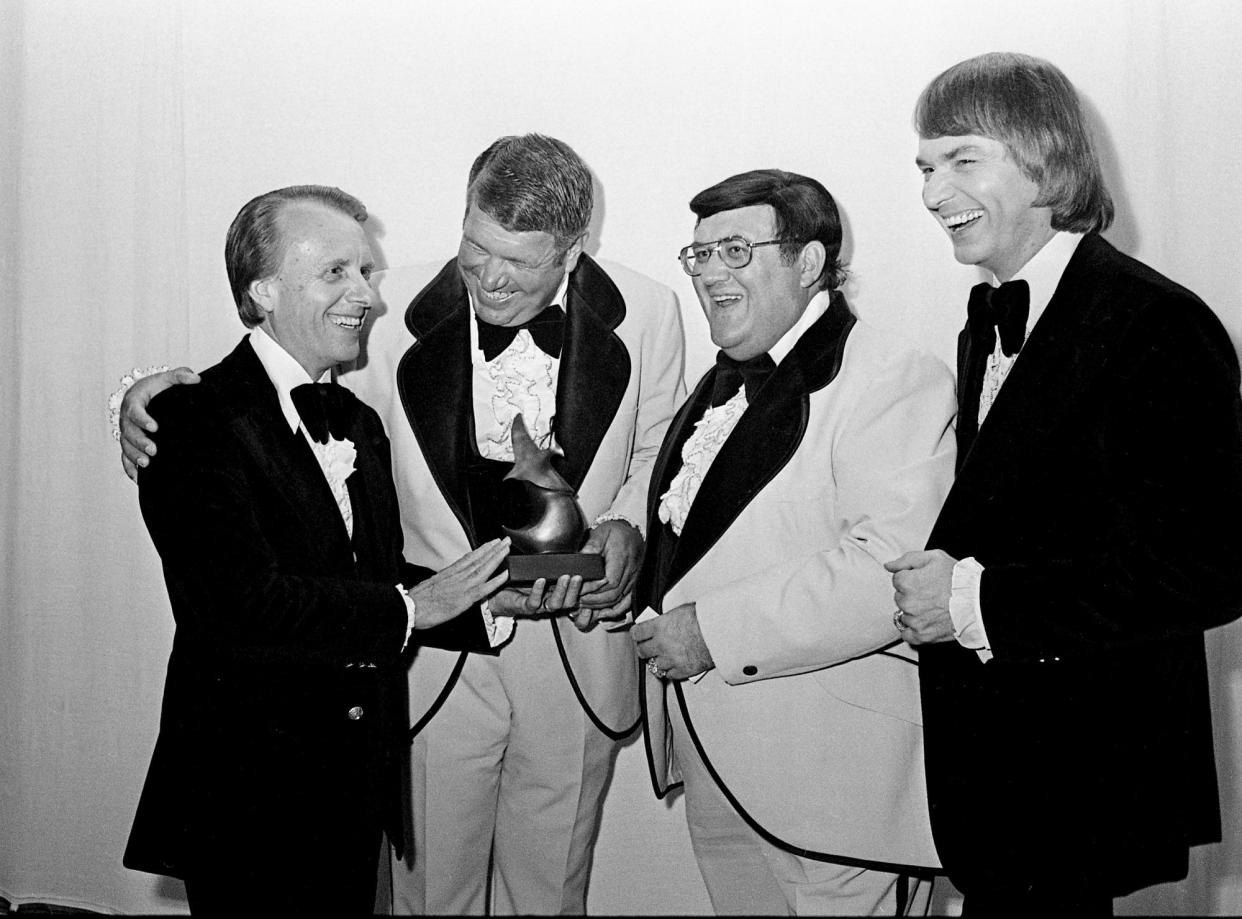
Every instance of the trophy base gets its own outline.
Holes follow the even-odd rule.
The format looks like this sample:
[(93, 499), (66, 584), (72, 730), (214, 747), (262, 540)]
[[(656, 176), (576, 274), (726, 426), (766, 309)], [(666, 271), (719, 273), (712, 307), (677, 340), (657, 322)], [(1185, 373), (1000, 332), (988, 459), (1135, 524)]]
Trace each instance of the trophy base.
[(508, 559), (509, 584), (530, 584), (541, 577), (552, 583), (562, 575), (580, 575), (584, 582), (603, 578), (605, 571), (602, 555), (581, 553), (549, 553), (528, 555), (510, 555)]

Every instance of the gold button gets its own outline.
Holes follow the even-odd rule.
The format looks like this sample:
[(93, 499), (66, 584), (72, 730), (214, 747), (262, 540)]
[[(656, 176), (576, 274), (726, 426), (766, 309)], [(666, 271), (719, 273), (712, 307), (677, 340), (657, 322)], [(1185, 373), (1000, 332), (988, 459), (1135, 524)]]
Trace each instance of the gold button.
[(364, 716), (364, 709), (360, 706), (353, 706), (348, 710), (347, 715), (348, 718), (353, 721), (358, 721)]

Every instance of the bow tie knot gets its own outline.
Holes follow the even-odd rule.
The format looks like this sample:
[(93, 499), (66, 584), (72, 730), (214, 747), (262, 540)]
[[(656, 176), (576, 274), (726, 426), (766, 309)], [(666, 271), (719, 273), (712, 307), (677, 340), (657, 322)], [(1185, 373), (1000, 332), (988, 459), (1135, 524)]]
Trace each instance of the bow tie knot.
[(1005, 282), (996, 288), (984, 282), (972, 288), (968, 308), (968, 318), (973, 333), (989, 353), (995, 345), (995, 335), (999, 333), (1003, 353), (1008, 357), (1018, 354), (1024, 342), (1029, 311), (1029, 286), (1025, 280)]
[(764, 353), (744, 361), (738, 361), (728, 356), (723, 350), (717, 355), (716, 372), (711, 400), (712, 407), (717, 407), (732, 398), (744, 385), (748, 402), (753, 401), (755, 394), (776, 369), (776, 364), (769, 354)]
[(538, 347), (546, 354), (554, 358), (559, 358), (561, 352), (565, 315), (563, 308), (553, 303), (527, 322), (512, 326), (500, 326), (485, 322), (476, 316), (479, 345), (487, 362), (492, 361), (507, 349), (522, 329), (526, 329)]
[(317, 443), (326, 444), (330, 435), (337, 439), (346, 439), (352, 426), (358, 404), (355, 398), (337, 383), (306, 383), (291, 389), (291, 397), (302, 424), (308, 435)]

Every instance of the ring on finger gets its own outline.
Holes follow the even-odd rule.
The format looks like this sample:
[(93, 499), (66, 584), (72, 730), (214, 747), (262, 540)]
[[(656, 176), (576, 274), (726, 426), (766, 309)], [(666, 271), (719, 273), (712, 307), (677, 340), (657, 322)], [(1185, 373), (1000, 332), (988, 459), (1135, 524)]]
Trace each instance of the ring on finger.
[(908, 628), (901, 616), (904, 614), (899, 610), (895, 612), (892, 620), (895, 627), (899, 632), (903, 632)]
[(646, 666), (649, 672), (658, 678), (664, 678), (668, 671), (660, 667), (659, 667), (654, 658), (647, 660)]

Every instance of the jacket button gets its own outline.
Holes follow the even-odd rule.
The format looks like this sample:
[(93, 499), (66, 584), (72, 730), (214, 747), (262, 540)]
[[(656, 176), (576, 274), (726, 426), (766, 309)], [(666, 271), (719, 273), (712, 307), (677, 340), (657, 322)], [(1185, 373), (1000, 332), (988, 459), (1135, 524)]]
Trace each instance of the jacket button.
[(348, 718), (353, 721), (358, 721), (364, 716), (364, 709), (360, 706), (353, 706), (348, 710), (347, 715)]
[(747, 665), (743, 667), (743, 674), (747, 676), (752, 676), (756, 675), (758, 671), (756, 667), (752, 665)]

